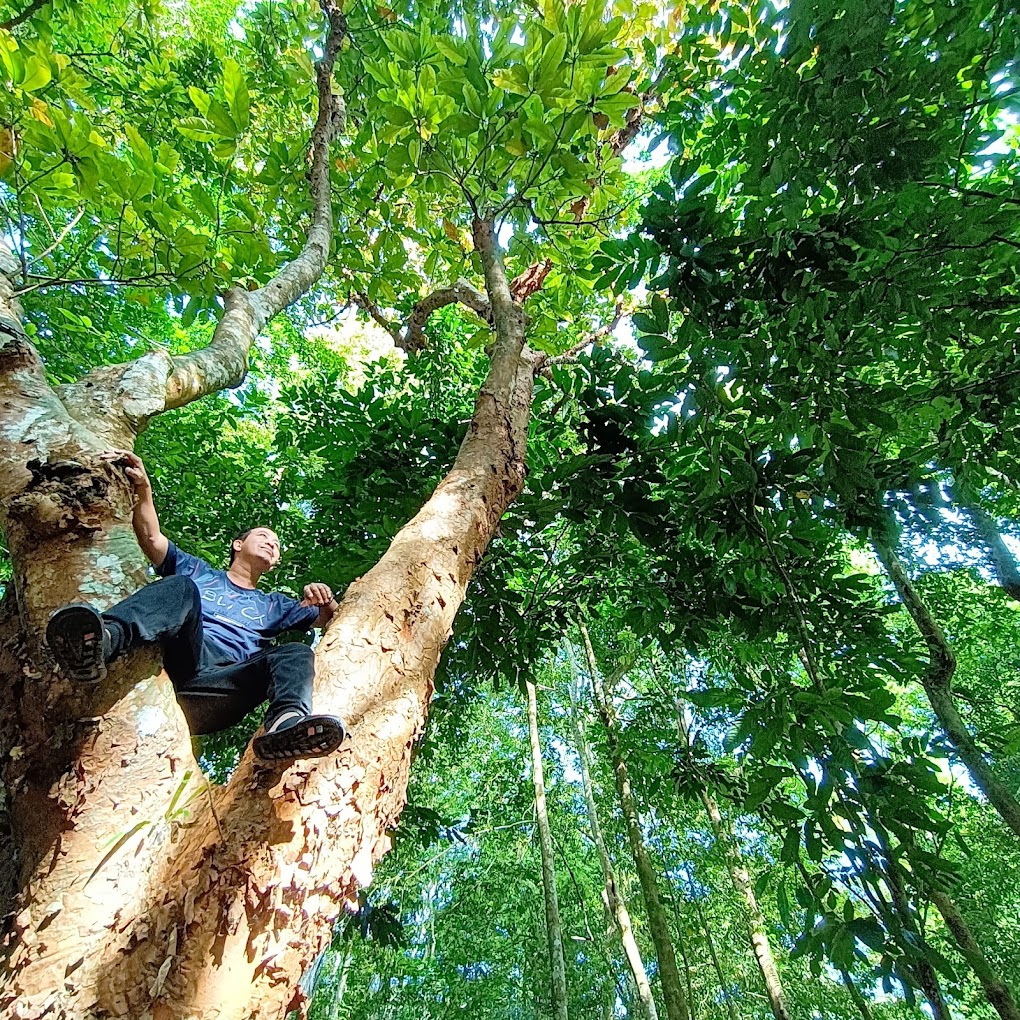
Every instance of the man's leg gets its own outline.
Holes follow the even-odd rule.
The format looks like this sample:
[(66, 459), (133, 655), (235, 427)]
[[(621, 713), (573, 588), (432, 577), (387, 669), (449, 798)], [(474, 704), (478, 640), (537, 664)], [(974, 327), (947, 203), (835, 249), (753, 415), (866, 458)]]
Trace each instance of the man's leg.
[(253, 748), (257, 757), (271, 761), (285, 761), (328, 754), (339, 747), (346, 735), (343, 725), (337, 717), (312, 714), (312, 690), (314, 678), (314, 656), (310, 647), (297, 642), (280, 645), (267, 651), (264, 660), (268, 680), (266, 692), (270, 702), (265, 715), (264, 733), (254, 739)]
[(70, 678), (83, 681), (101, 680), (106, 674), (105, 663), (141, 643), (158, 641), (162, 646), (165, 668), (176, 684), (193, 677), (200, 667), (202, 648), (201, 596), (192, 579), (181, 576), (172, 576), (145, 586), (101, 615), (88, 604), (75, 604), (63, 607), (54, 613), (47, 626), (47, 641), (59, 665)]

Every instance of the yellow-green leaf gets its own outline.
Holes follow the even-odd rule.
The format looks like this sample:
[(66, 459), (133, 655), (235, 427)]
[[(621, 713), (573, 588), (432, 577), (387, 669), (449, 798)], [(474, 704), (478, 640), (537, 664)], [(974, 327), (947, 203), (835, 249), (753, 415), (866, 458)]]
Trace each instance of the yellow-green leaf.
[(224, 93), (232, 119), (240, 132), (247, 130), (250, 119), (250, 98), (244, 75), (237, 62), (229, 57), (224, 63), (223, 69), (224, 81)]
[(51, 81), (52, 76), (49, 64), (37, 56), (33, 55), (26, 60), (24, 75), (20, 84), (22, 89), (28, 92), (33, 92), (43, 88)]

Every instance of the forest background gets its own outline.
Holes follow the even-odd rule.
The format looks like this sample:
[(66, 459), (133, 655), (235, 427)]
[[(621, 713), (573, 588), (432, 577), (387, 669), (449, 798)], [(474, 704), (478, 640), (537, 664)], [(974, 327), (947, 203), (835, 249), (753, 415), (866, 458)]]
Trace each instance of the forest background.
[[(0, 615), (3, 954), (0, 1005), (4, 1016), (403, 1017), (876, 1018), (1020, 1017), (1020, 572), (1016, 566), (1018, 458), (1018, 13), (989, 0), (792, 0), (432, 5), (37, 0), (0, 9), (0, 510), (6, 542)], [(97, 455), (130, 444), (147, 460), (165, 533), (216, 564), (238, 530), (269, 523), (286, 545), (272, 586), (294, 592), (315, 578), (349, 594), (319, 646), (317, 702), (350, 721), (353, 739), (336, 764), (260, 773), (245, 750), (258, 718), (192, 746), (155, 661), (134, 657), (95, 695), (70, 689), (38, 641), (48, 611), (74, 595), (109, 604), (147, 576), (129, 532), (130, 495)]]

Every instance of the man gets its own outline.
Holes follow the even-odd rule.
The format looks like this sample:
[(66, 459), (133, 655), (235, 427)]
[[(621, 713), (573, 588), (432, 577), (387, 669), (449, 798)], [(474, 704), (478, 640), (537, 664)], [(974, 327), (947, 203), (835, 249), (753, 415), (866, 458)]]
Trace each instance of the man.
[(62, 671), (72, 679), (93, 683), (106, 677), (106, 664), (143, 642), (160, 643), (163, 662), (194, 733), (211, 732), (231, 726), (267, 698), (264, 731), (252, 744), (257, 757), (274, 762), (330, 754), (346, 736), (342, 723), (336, 717), (311, 714), (314, 665), (312, 649), (298, 642), (272, 646), (271, 639), (283, 632), (325, 626), (339, 608), (328, 585), (317, 583), (306, 585), (301, 603), (283, 594), (258, 590), (259, 578), (280, 561), (280, 542), (273, 530), (256, 526), (233, 539), (228, 570), (222, 571), (178, 548), (162, 534), (143, 460), (131, 452), (116, 451), (104, 456), (122, 467), (136, 494), (132, 522), (140, 547), (163, 579), (148, 585), (102, 614), (87, 604), (71, 604), (55, 611), (47, 625), (47, 642)]

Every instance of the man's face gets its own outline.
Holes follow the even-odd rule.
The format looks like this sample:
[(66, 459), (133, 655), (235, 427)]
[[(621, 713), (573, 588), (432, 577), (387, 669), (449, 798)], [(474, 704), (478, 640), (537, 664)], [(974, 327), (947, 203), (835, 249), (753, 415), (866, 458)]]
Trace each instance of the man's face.
[(247, 558), (260, 564), (265, 571), (273, 567), (280, 561), (280, 541), (275, 532), (268, 528), (260, 527), (252, 530), (244, 540), (235, 542), (234, 547), (236, 554)]

